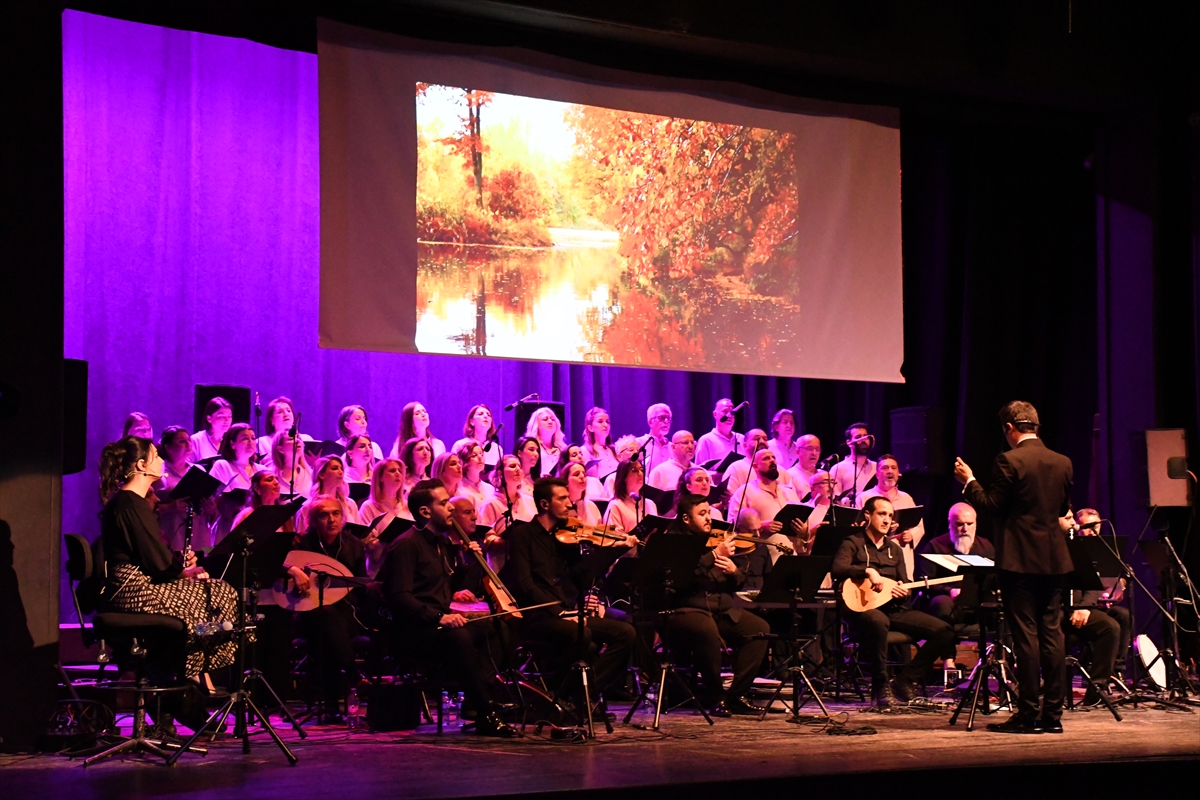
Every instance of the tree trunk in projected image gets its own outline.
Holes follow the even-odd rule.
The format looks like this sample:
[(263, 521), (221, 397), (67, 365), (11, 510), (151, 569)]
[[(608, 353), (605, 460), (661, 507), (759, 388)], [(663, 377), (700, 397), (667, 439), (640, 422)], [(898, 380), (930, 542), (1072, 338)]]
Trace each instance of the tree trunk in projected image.
[(779, 296), (795, 290), (793, 252), (799, 202), (795, 174), (796, 138), (793, 134), (736, 125), (634, 114), (578, 105), (570, 114), (577, 133), (576, 175), (592, 189), (594, 216), (614, 226), (621, 233), (621, 249), (635, 278), (656, 281), (722, 276), (743, 277), (749, 292)]

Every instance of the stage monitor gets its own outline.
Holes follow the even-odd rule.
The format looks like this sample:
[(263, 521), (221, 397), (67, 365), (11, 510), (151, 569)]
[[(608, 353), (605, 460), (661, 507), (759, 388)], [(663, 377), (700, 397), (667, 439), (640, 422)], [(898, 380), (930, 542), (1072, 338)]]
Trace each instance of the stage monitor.
[(621, 365), (702, 371), (899, 382), (903, 353), (899, 124), (896, 109), (807, 101), (729, 84), (704, 84), (611, 71), (526, 52), (423, 43), (322, 21), (319, 27), (321, 174), (321, 270), (320, 343), (323, 347)]

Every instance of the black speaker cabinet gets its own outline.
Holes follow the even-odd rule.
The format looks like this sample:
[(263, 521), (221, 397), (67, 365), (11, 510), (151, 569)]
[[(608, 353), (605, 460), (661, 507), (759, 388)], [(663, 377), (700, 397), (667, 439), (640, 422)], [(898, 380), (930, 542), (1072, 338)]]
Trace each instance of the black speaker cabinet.
[(194, 386), (194, 425), (193, 432), (203, 430), (206, 425), (204, 410), (208, 402), (215, 397), (222, 397), (231, 404), (233, 415), (233, 422), (251, 423), (251, 389), (246, 387), (223, 385), (199, 385)]
[(905, 407), (892, 410), (890, 414), (891, 428), (891, 453), (897, 457), (901, 473), (918, 472), (934, 475), (945, 475), (949, 469), (944, 430), (944, 413), (942, 409), (931, 407)]
[(63, 475), (85, 472), (87, 466), (86, 446), (87, 434), (88, 390), (88, 361), (64, 358), (63, 411)]

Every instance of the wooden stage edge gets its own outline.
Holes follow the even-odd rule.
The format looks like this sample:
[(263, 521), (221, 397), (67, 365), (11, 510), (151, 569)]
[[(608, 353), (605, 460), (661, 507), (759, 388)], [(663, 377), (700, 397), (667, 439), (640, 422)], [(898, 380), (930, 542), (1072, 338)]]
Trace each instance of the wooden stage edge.
[[(829, 735), (821, 725), (791, 723), (775, 714), (762, 723), (746, 718), (719, 720), (710, 728), (698, 717), (682, 711), (664, 717), (661, 734), (617, 723), (613, 734), (600, 733), (595, 741), (574, 744), (554, 741), (545, 734), (507, 743), (453, 732), (440, 737), (425, 727), (414, 733), (370, 733), (315, 726), (303, 742), (284, 726), (280, 732), (301, 761), (292, 768), (264, 733), (255, 733), (250, 756), (242, 755), (240, 742), (220, 739), (205, 757), (187, 755), (172, 769), (150, 760), (115, 760), (88, 767), (55, 755), (0, 758), (0, 789), (5, 797), (74, 800), (184, 796), (209, 799), (359, 800), (370, 797), (415, 798), (499, 796), (652, 798), (738, 796), (851, 789), (858, 796), (897, 792), (935, 796), (1005, 796), (1017, 791), (1027, 797), (1110, 797), (1119, 789), (1168, 790), (1184, 781), (1194, 786), (1200, 759), (1200, 714), (1127, 707), (1121, 723), (1101, 709), (1078, 710), (1064, 716), (1064, 735), (1021, 736), (989, 733), (983, 723), (1006, 719), (1006, 712), (979, 719), (973, 733), (964, 730), (964, 719), (951, 728), (947, 709), (885, 715), (861, 712), (859, 706), (832, 706), (849, 735)], [(633, 722), (649, 725), (649, 715), (638, 715)]]

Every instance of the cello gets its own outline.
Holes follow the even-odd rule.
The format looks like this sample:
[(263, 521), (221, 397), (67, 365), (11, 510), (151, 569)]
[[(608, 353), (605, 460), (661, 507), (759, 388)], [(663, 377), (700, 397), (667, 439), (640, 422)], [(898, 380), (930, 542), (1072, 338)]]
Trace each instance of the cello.
[(488, 563), (484, 555), (470, 547), (472, 541), (455, 519), (451, 518), (450, 522), (463, 547), (474, 556), (484, 571), (483, 585), (494, 611), (503, 614), (516, 618), (522, 618), (519, 606), (515, 598)]

